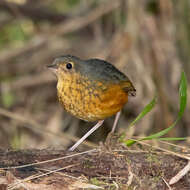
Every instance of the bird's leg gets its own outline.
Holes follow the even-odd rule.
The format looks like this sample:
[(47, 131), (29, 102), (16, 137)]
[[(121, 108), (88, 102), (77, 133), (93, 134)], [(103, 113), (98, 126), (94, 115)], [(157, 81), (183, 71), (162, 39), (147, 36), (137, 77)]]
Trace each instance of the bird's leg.
[(115, 117), (114, 123), (111, 131), (108, 135), (105, 142), (105, 146), (107, 150), (110, 150), (118, 144), (118, 140), (119, 136), (116, 134), (114, 134), (116, 127), (117, 124), (121, 113), (121, 111), (117, 112), (117, 113)]
[(120, 110), (119, 112), (116, 113), (118, 114), (116, 114), (114, 122), (111, 133), (115, 133), (114, 132), (116, 128), (116, 126), (118, 122), (121, 112)]
[(99, 121), (96, 125), (91, 128), (91, 130), (90, 130), (80, 139), (70, 148), (69, 147), (69, 151), (72, 151), (76, 149), (84, 140), (96, 130), (103, 124), (104, 120), (100, 120), (102, 121)]

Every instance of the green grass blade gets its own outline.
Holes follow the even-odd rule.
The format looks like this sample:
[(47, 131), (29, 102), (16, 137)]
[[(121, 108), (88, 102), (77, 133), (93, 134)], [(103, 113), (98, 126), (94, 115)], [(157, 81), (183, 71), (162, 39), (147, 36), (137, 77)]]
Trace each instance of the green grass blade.
[[(164, 141), (175, 141), (186, 140), (189, 138), (187, 137), (168, 137), (164, 138), (157, 138), (157, 140)], [(130, 146), (136, 143), (137, 142), (142, 140), (143, 139), (137, 140), (128, 139), (127, 141), (126, 139), (125, 143), (124, 141), (125, 145)]]
[[(162, 136), (168, 133), (177, 123), (181, 118), (185, 110), (187, 102), (187, 81), (186, 76), (184, 72), (182, 72), (181, 77), (179, 90), (180, 104), (180, 108), (178, 113), (178, 117), (177, 118), (173, 124), (167, 128), (161, 131), (154, 134), (148, 136), (139, 140), (139, 141), (146, 140), (157, 139)], [(131, 140), (127, 140), (126, 142), (125, 140), (125, 144), (128, 146), (130, 146), (136, 142), (136, 141)]]
[(181, 77), (179, 90), (180, 100), (180, 109), (178, 113), (178, 116), (175, 122), (169, 127), (157, 133), (151, 135), (142, 139), (143, 140), (148, 140), (157, 138), (162, 136), (168, 133), (177, 123), (181, 118), (185, 110), (187, 101), (187, 80), (184, 72), (182, 72)]
[(186, 140), (189, 138), (187, 137), (168, 137), (164, 138), (158, 138), (158, 140), (165, 141), (173, 141)]
[(142, 140), (149, 140), (158, 138), (166, 134), (176, 125), (177, 121), (177, 119), (171, 126), (159, 132), (153, 134), (141, 139)]
[(127, 146), (130, 146), (136, 143), (138, 141), (135, 140), (129, 139), (122, 142)]
[(149, 104), (147, 104), (140, 114), (129, 124), (129, 127), (133, 126), (133, 125), (141, 119), (148, 113), (153, 109), (157, 101), (156, 95), (151, 101)]
[(187, 80), (184, 70), (181, 75), (180, 85), (179, 89), (180, 99), (180, 110), (178, 114), (178, 115), (179, 120), (182, 116), (186, 107), (187, 101)]

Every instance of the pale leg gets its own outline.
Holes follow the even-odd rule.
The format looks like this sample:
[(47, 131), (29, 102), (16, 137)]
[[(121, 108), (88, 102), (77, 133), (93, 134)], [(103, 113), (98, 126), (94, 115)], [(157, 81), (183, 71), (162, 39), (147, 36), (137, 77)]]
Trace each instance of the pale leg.
[(113, 134), (116, 128), (116, 126), (118, 122), (121, 112), (120, 110), (119, 113), (118, 111), (115, 117), (114, 123), (112, 129), (111, 133), (112, 132)]
[(72, 151), (76, 149), (84, 140), (96, 130), (103, 124), (104, 120), (99, 121), (95, 126), (93, 126), (91, 130), (90, 130), (80, 139), (70, 148), (69, 147), (69, 151)]

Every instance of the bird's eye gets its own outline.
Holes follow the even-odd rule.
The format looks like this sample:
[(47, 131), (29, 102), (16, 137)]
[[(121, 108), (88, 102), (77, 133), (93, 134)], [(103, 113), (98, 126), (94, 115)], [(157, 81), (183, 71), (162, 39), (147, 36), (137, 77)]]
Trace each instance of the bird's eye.
[(72, 69), (72, 65), (73, 66), (71, 63), (67, 63), (66, 66), (67, 69)]

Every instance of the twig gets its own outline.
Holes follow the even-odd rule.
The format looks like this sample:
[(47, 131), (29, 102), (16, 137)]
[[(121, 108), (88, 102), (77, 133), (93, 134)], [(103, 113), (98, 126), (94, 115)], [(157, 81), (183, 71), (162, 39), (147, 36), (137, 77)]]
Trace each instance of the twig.
[(166, 180), (162, 177), (162, 179), (169, 189), (169, 190), (173, 190), (172, 189)]
[(120, 0), (114, 1), (109, 0), (108, 2), (104, 3), (99, 6), (95, 8), (87, 14), (87, 15), (72, 19), (70, 19), (61, 25), (60, 24), (53, 28), (50, 32), (51, 33), (55, 33), (58, 35), (63, 35), (67, 33), (73, 32), (80, 29), (85, 27), (89, 25), (91, 23), (95, 21), (99, 18), (106, 14), (107, 14), (115, 9), (116, 9), (120, 6), (121, 2)]
[(181, 171), (177, 173), (178, 174), (173, 177), (172, 178), (169, 182), (170, 185), (172, 185), (176, 183), (184, 176), (190, 171), (190, 161), (188, 161), (188, 163)]
[(26, 88), (26, 87), (28, 88), (34, 86), (36, 86), (52, 82), (56, 80), (56, 79), (52, 74), (52, 73), (45, 71), (43, 72), (41, 72), (37, 74), (33, 74), (24, 76), (14, 80), (15, 81), (7, 82), (2, 82), (6, 84), (6, 83), (11, 86), (11, 90), (18, 90), (22, 88)]
[(32, 19), (36, 21), (47, 20), (48, 22), (52, 22), (57, 23), (62, 21), (66, 19), (68, 17), (64, 14), (56, 13), (51, 11), (44, 7), (40, 6), (40, 7), (35, 6), (34, 7), (32, 3), (19, 4), (2, 0), (0, 2), (0, 9), (6, 10), (7, 11), (14, 16), (15, 16), (15, 11), (14, 13), (13, 8), (17, 10), (17, 12), (21, 12), (19, 13), (21, 14)]
[(31, 166), (34, 166), (47, 163), (53, 162), (57, 161), (62, 160), (76, 156), (77, 156), (90, 153), (98, 151), (98, 149), (91, 149), (93, 150), (83, 151), (85, 152), (76, 153), (66, 156), (52, 159), (39, 162), (32, 163), (23, 165), (10, 167), (4, 168), (0, 168), (1, 169), (14, 169), (23, 168)]
[(33, 50), (35, 50), (44, 47), (44, 46), (46, 42), (46, 38), (45, 38), (41, 36), (36, 36), (38, 37), (35, 37), (30, 41), (23, 47), (14, 49), (13, 51), (13, 49), (9, 49), (1, 52), (0, 60), (0, 64), (8, 64), (6, 63), (13, 59)]
[(144, 145), (149, 146), (155, 149), (160, 150), (166, 153), (171, 154), (184, 159), (190, 160), (190, 157), (183, 154), (178, 153), (168, 150), (167, 149), (156, 146), (146, 143), (142, 141), (139, 141), (135, 139), (129, 138), (132, 140), (136, 141), (140, 144)]
[(33, 176), (28, 177), (22, 180), (19, 180), (19, 182), (14, 183), (8, 186), (8, 190), (10, 190), (14, 189), (17, 185), (22, 184), (22, 183), (27, 181), (36, 179), (42, 177), (55, 173), (62, 170), (70, 168), (79, 164), (73, 164), (62, 168), (60, 168), (56, 169), (45, 173)]

